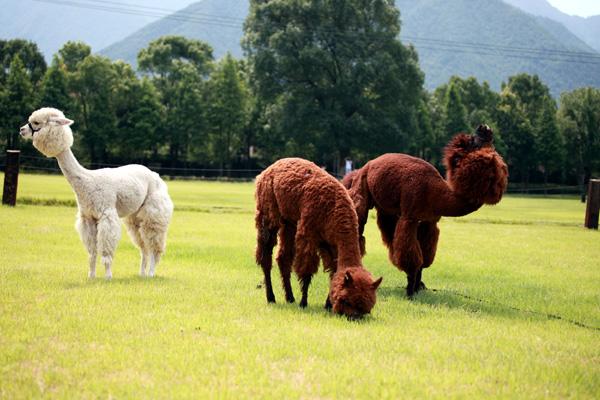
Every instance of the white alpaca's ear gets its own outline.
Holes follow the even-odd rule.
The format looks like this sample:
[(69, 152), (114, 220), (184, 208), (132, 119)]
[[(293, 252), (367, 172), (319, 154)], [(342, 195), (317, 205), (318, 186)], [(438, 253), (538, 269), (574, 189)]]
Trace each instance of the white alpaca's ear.
[(63, 126), (69, 126), (74, 123), (74, 121), (65, 117), (51, 117), (49, 120), (49, 122), (55, 123), (55, 124)]

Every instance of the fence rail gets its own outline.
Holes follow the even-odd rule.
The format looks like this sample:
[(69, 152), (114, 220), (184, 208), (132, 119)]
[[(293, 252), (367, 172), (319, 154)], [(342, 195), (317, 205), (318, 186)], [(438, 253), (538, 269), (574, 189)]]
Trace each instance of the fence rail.
[[(195, 180), (216, 180), (239, 181), (251, 181), (264, 169), (252, 168), (247, 169), (239, 168), (222, 169), (218, 168), (170, 167), (166, 167), (158, 165), (154, 163), (145, 164), (146, 166), (160, 175), (168, 179)], [(533, 184), (526, 187), (523, 184), (518, 183), (514, 184), (509, 184), (507, 194), (540, 195), (577, 195), (581, 194), (581, 187), (574, 185), (556, 185), (558, 184), (547, 185)], [(34, 173), (61, 174), (61, 171), (54, 159), (50, 158), (31, 156), (20, 156), (20, 169), (25, 172)], [(118, 167), (124, 164), (98, 163), (94, 163), (93, 166), (85, 163), (83, 165), (88, 168)], [(0, 154), (0, 171), (4, 171), (6, 156)]]

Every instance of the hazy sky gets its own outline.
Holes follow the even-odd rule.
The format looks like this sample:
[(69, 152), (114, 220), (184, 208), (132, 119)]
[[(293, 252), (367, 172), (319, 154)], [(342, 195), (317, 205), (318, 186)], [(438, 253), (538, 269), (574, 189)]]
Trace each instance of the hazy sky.
[(572, 15), (576, 15), (580, 16), (585, 17), (593, 15), (600, 15), (600, 0), (548, 0), (553, 6), (566, 13)]

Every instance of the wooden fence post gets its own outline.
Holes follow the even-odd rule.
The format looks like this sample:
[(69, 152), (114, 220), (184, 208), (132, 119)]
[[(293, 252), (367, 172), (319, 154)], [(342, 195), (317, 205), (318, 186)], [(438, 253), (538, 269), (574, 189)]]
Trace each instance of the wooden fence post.
[(15, 206), (16, 202), (19, 170), (19, 162), (20, 150), (7, 150), (3, 192), (2, 203), (3, 204), (11, 206)]
[(600, 179), (590, 179), (588, 187), (588, 191), (587, 200), (585, 222), (585, 227), (591, 229), (598, 229), (599, 224), (600, 202)]

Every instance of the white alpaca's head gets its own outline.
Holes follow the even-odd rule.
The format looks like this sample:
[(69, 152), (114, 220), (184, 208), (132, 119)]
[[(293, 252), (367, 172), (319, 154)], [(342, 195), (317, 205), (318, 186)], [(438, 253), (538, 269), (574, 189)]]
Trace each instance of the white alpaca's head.
[(73, 142), (73, 135), (70, 126), (74, 121), (66, 118), (60, 110), (52, 108), (42, 108), (33, 112), (29, 118), (28, 123), (20, 128), (20, 135), (25, 139), (32, 139), (35, 148), (48, 157), (55, 157), (72, 146)]

